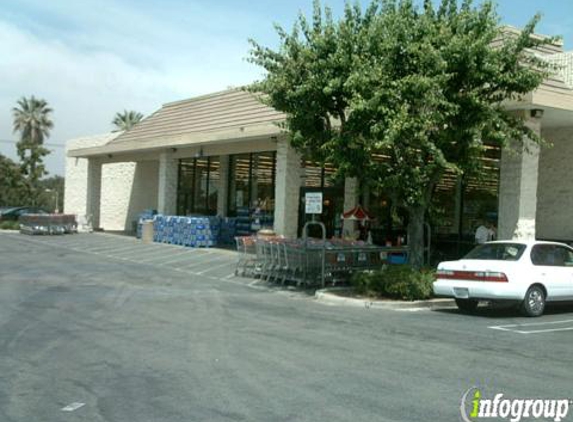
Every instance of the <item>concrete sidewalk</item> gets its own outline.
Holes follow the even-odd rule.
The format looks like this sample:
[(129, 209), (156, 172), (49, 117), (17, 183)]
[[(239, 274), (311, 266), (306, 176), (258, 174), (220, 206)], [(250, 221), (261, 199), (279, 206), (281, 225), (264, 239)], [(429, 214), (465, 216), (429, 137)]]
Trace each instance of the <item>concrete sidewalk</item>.
[(319, 290), (315, 294), (315, 299), (319, 302), (330, 305), (358, 307), (379, 309), (408, 310), (436, 309), (457, 308), (453, 299), (434, 299), (415, 301), (384, 300), (378, 299), (350, 297), (348, 294), (351, 290), (347, 288), (328, 288)]

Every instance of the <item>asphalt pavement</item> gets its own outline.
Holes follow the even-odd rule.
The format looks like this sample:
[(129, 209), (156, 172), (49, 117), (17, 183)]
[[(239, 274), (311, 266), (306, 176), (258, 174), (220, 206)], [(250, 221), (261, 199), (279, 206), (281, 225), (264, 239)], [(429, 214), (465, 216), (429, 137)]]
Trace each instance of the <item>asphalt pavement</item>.
[(144, 245), (132, 238), (99, 234), (36, 237), (0, 233), (0, 422), (88, 421), (92, 422), (289, 421), (459, 421), (461, 397), (471, 386), (517, 398), (573, 398), (571, 378), (573, 367), (573, 307), (550, 308), (542, 318), (527, 319), (508, 309), (482, 309), (475, 315), (464, 315), (453, 309), (388, 310), (326, 305), (316, 301), (311, 293), (277, 287), (233, 275), (236, 256), (232, 251), (190, 249), (160, 244)]

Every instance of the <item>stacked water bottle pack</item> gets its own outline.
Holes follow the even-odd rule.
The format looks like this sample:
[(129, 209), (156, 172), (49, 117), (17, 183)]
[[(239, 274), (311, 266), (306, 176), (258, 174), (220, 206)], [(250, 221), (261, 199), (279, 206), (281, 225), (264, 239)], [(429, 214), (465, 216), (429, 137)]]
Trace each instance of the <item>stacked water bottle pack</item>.
[(217, 245), (220, 232), (220, 219), (216, 217), (190, 217), (172, 216), (156, 215), (154, 218), (154, 242), (174, 244), (193, 247), (211, 247)]
[(248, 207), (237, 207), (236, 230), (236, 236), (247, 236), (251, 235), (252, 231), (251, 226), (251, 215), (250, 211)]
[(142, 230), (143, 222), (146, 221), (153, 220), (155, 215), (157, 214), (157, 211), (152, 209), (147, 209), (149, 210), (145, 210), (140, 214), (139, 214), (137, 222), (136, 237), (141, 240), (142, 234)]

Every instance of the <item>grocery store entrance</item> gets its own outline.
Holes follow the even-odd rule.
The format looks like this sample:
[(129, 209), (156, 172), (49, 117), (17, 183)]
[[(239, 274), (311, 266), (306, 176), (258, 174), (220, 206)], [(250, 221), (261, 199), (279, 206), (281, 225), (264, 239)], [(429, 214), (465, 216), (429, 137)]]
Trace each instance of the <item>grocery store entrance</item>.
[[(313, 188), (315, 187), (302, 187), (300, 190), (299, 213), (299, 226), (298, 231), (299, 237), (302, 236), (302, 230), (306, 222), (313, 220), (311, 215), (305, 214), (305, 194), (308, 192), (323, 192), (323, 213), (316, 216), (316, 220), (325, 224), (327, 237), (340, 236), (342, 228), (342, 221), (341, 216), (343, 212), (344, 198), (344, 189), (337, 187)], [(321, 237), (321, 229), (317, 226), (311, 226), (309, 229), (309, 235), (312, 237)]]

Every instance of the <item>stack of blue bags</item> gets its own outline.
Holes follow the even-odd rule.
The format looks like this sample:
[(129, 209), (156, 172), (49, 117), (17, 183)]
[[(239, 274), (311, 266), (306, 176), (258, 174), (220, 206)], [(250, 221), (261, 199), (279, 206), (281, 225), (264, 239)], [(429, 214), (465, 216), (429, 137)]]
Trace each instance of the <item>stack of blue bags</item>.
[(156, 242), (173, 244), (194, 247), (211, 247), (217, 245), (220, 234), (221, 223), (219, 218), (215, 217), (192, 217), (172, 216), (156, 215), (154, 218), (154, 241)]
[(155, 215), (157, 214), (157, 211), (152, 209), (147, 209), (149, 210), (145, 210), (140, 214), (138, 216), (136, 234), (137, 239), (141, 239), (142, 233), (142, 226), (144, 221), (153, 220)]

